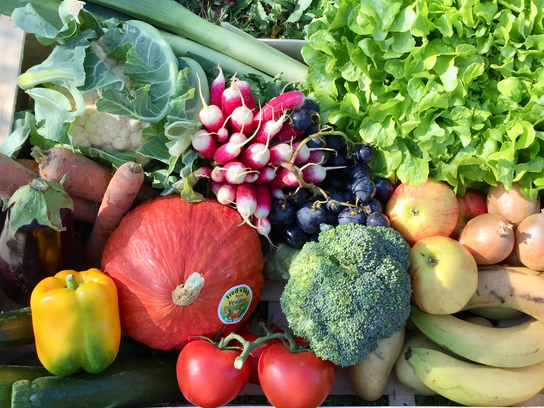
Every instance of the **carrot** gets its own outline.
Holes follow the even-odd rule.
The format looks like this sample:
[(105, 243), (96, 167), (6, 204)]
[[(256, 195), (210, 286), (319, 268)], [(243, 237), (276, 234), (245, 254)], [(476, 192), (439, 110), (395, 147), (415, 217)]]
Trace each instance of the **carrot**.
[(130, 162), (124, 164), (117, 169), (108, 185), (98, 212), (97, 217), (90, 234), (86, 248), (87, 259), (90, 266), (100, 267), (101, 256), (109, 237), (118, 226), (121, 220), (130, 209), (143, 182), (144, 178), (144, 172), (141, 166), (135, 163)]
[(74, 209), (73, 210), (73, 218), (77, 220), (86, 222), (91, 224), (95, 222), (99, 208), (99, 203), (79, 197), (74, 195), (70, 195), (73, 202)]
[(74, 195), (97, 202), (101, 201), (112, 176), (110, 169), (82, 155), (65, 148), (59, 147), (54, 147), (44, 152), (42, 151), (36, 151), (39, 153), (32, 153), (39, 163), (39, 173), (41, 177), (54, 180), (59, 181), (65, 176), (66, 177), (63, 184), (65, 191), (72, 195)]
[[(37, 150), (33, 155), (39, 163), (39, 173), (41, 177), (60, 181), (66, 174), (66, 178), (63, 185), (65, 189), (69, 194), (81, 197), (91, 201), (100, 202), (103, 198), (109, 183), (112, 178), (112, 170), (80, 154), (61, 147), (54, 147), (45, 152)], [(140, 190), (135, 200), (137, 204), (159, 195), (160, 191), (142, 183)]]
[(38, 175), (39, 171), (39, 164), (35, 160), (29, 159), (18, 158), (14, 160), (16, 161), (20, 164), (21, 164), (28, 169), (32, 171)]
[(0, 198), (9, 199), (17, 189), (29, 183), (29, 181), (39, 176), (38, 175), (13, 159), (6, 155), (0, 153)]

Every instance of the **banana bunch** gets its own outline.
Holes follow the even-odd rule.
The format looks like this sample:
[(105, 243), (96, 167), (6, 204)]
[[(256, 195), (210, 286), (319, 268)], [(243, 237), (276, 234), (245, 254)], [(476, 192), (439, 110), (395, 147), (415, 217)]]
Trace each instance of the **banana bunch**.
[(505, 328), (489, 327), (464, 321), (452, 315), (438, 315), (426, 313), (412, 305), (411, 317), (416, 326), (437, 347), (408, 347), (402, 357), (426, 388), (460, 404), (472, 406), (508, 406), (523, 402), (544, 389), (544, 274), (527, 268), (493, 265), (480, 267), (477, 290), (464, 309), (495, 307), (514, 309), (529, 315), (530, 319), (516, 326)]

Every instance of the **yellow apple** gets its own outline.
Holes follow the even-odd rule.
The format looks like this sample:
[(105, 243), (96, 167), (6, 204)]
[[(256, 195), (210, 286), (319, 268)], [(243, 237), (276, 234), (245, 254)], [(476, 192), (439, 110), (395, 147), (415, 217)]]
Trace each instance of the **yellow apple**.
[(412, 286), (412, 300), (416, 305), (427, 313), (440, 314), (451, 314), (460, 311), (466, 304), (475, 292), (478, 282), (478, 268), (473, 256), (462, 244), (452, 238), (441, 236), (422, 238), (412, 246), (411, 253), (411, 264), (409, 270)]

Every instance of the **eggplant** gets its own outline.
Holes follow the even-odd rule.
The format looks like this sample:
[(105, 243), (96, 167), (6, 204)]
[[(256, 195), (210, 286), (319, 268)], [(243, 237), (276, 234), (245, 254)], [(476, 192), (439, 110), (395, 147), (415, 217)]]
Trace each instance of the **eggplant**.
[(29, 306), (31, 291), (43, 279), (65, 269), (82, 270), (85, 266), (83, 246), (75, 228), (72, 213), (73, 204), (58, 182), (38, 178), (31, 181), (28, 186), (21, 187), (4, 207), (5, 219), (0, 236), (0, 288), (9, 299), (23, 306)]

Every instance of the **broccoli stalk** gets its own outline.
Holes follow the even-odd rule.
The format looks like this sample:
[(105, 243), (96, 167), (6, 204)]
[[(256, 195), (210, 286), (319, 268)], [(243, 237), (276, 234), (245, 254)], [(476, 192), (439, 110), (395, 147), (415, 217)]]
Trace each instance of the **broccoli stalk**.
[(290, 328), (295, 334), (308, 340), (316, 355), (344, 367), (356, 364), (377, 348), (378, 341), (389, 337), (404, 326), (409, 315), (411, 287), (408, 271), (411, 257), (409, 244), (404, 240), (401, 234), (391, 228), (379, 227), (368, 227), (358, 224), (347, 224), (325, 229), (320, 233), (318, 242), (307, 242), (288, 268), (290, 276), (280, 299), (280, 304)]

